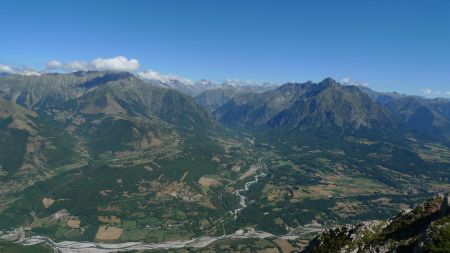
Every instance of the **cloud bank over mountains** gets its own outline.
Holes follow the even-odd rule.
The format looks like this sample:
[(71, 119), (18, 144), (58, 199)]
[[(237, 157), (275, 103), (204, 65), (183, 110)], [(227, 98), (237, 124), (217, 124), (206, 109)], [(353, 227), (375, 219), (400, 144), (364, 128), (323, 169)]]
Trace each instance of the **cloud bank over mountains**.
[(6, 65), (0, 65), (0, 72), (4, 72), (8, 73), (13, 72), (13, 69), (10, 67)]
[(0, 64), (0, 75), (1, 73), (14, 74), (28, 76), (37, 76), (41, 75), (41, 72), (28, 68), (22, 68), (14, 67), (2, 64)]
[(368, 87), (371, 85), (367, 82), (364, 82), (356, 81), (349, 77), (345, 77), (340, 80), (341, 83), (347, 85), (352, 85), (359, 86)]
[(0, 64), (0, 73), (4, 73), (22, 75), (40, 75), (44, 73), (61, 72), (90, 71), (122, 71), (133, 72), (140, 78), (144, 80), (157, 80), (166, 83), (176, 81), (191, 85), (195, 82), (187, 78), (178, 76), (173, 74), (162, 74), (156, 71), (150, 69), (146, 70), (140, 70), (140, 62), (136, 59), (129, 59), (123, 56), (117, 56), (110, 58), (97, 58), (91, 61), (81, 61), (77, 60), (68, 62), (62, 62), (56, 59), (50, 61), (45, 64), (45, 69), (38, 71), (30, 69), (20, 68), (15, 68), (4, 64)]
[(158, 72), (148, 69), (149, 70), (142, 71), (137, 73), (137, 76), (142, 79), (147, 80), (157, 80), (166, 83), (173, 81), (177, 81), (182, 82), (189, 85), (193, 85), (194, 83), (193, 81), (187, 78), (181, 77), (173, 74), (169, 74), (165, 75), (166, 74), (161, 74)]
[[(163, 74), (151, 69), (144, 70), (140, 69), (141, 66), (138, 60), (133, 58), (129, 59), (126, 57), (120, 55), (112, 58), (97, 58), (91, 61), (82, 61), (78, 60), (67, 62), (63, 62), (59, 60), (55, 59), (47, 62), (44, 69), (39, 71), (27, 68), (14, 68), (10, 66), (0, 64), (0, 73), (4, 73), (22, 75), (40, 75), (45, 73), (64, 72), (87, 71), (126, 71), (135, 73), (137, 77), (147, 81), (154, 80), (164, 83), (181, 83), (190, 86), (194, 85), (199, 82), (196, 82), (188, 78), (187, 78), (173, 74)], [(228, 85), (243, 86), (247, 86), (263, 84), (269, 84), (251, 80), (225, 79), (227, 80), (219, 81), (216, 83), (222, 83)]]
[[(147, 81), (154, 80), (167, 84), (172, 83), (182, 83), (183, 85), (192, 86), (198, 84), (202, 84), (202, 80), (197, 82), (190, 79), (173, 74), (163, 74), (151, 69), (143, 70), (142, 71), (140, 62), (134, 58), (129, 58), (119, 55), (119, 56), (108, 58), (99, 58), (89, 61), (84, 61), (78, 60), (67, 62), (63, 62), (59, 60), (55, 59), (45, 63), (45, 68), (41, 70), (37, 70), (27, 67), (17, 67), (0, 63), (0, 74), (11, 74), (29, 76), (39, 76), (46, 73), (85, 71), (123, 71), (135, 73), (137, 77)], [(211, 83), (236, 86), (273, 85), (275, 83), (267, 83), (251, 80), (226, 79), (221, 81)], [(424, 88), (419, 90), (422, 95), (429, 97), (443, 96), (448, 97), (450, 96), (450, 91), (438, 91), (428, 88)], [(352, 85), (368, 87), (370, 84), (366, 82), (355, 81), (351, 78), (347, 77), (340, 80), (341, 83), (345, 85)]]
[(127, 71), (131, 72), (135, 71), (139, 69), (140, 65), (139, 61), (136, 59), (129, 59), (123, 56), (119, 56), (111, 58), (99, 58), (95, 59), (90, 62), (80, 61), (74, 61), (66, 63), (63, 63), (57, 60), (53, 60), (48, 62), (46, 66), (48, 70), (60, 70), (69, 71), (90, 70), (113, 71)]
[(450, 91), (443, 91), (445, 92), (433, 90), (429, 88), (423, 88), (419, 90), (420, 92), (421, 93), (426, 96), (439, 96), (443, 95), (450, 96)]
[(45, 64), (45, 69), (39, 71), (30, 68), (14, 67), (4, 64), (0, 64), (0, 73), (4, 73), (30, 76), (31, 75), (40, 75), (44, 73), (55, 72), (64, 72), (85, 71), (89, 70), (106, 71), (124, 71), (133, 72), (137, 71), (140, 67), (140, 62), (136, 59), (129, 59), (123, 56), (118, 56), (110, 58), (97, 58), (89, 62), (83, 61), (73, 61), (64, 63), (58, 60), (51, 60)]

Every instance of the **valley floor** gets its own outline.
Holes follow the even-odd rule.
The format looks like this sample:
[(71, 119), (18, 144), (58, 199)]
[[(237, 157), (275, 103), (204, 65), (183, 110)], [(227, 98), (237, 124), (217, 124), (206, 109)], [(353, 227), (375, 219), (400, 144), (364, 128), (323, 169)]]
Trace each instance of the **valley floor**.
[(286, 241), (289, 240), (294, 241), (302, 238), (306, 238), (323, 231), (322, 227), (309, 226), (301, 229), (297, 229), (295, 233), (282, 236), (276, 236), (270, 233), (260, 231), (256, 231), (252, 229), (244, 230), (239, 230), (234, 234), (215, 237), (204, 236), (190, 240), (159, 243), (142, 243), (138, 242), (116, 243), (79, 242), (69, 241), (56, 242), (49, 238), (44, 236), (37, 236), (25, 237), (25, 231), (22, 229), (18, 229), (1, 234), (0, 239), (17, 240), (16, 243), (26, 246), (45, 244), (62, 253), (102, 253), (126, 251), (145, 250), (171, 249), (190, 248), (198, 249), (206, 247), (214, 243), (225, 241), (234, 240), (238, 241), (248, 239), (266, 239)]

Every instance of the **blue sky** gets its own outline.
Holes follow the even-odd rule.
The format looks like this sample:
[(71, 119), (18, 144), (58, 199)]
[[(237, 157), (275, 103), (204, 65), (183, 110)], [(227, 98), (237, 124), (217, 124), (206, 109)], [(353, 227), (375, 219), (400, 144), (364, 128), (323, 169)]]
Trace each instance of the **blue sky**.
[(250, 0), (206, 1), (199, 0), (123, 1), (82, 1), (36, 1), (2, 0), (0, 10), (1, 33), (0, 42), (0, 64), (21, 68), (44, 69), (47, 62), (55, 60), (65, 64), (75, 61), (83, 61), (89, 63), (94, 59), (121, 56), (139, 61), (139, 70), (151, 69), (166, 74), (170, 73), (196, 80), (202, 78), (213, 80), (236, 79), (282, 82), (291, 80), (302, 81), (310, 80), (317, 81), (329, 76), (338, 80), (348, 78), (357, 82), (367, 83), (374, 89), (384, 91), (395, 90), (403, 93), (450, 97), (450, 64), (450, 1), (379, 0), (279, 1)]

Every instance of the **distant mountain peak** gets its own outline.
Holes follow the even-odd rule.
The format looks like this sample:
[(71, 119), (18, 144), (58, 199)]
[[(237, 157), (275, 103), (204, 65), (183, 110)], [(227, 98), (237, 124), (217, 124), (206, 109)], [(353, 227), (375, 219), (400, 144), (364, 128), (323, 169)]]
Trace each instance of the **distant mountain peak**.
[(318, 83), (287, 83), (276, 89), (238, 100), (234, 99), (214, 112), (214, 116), (221, 122), (229, 125), (269, 127), (275, 129), (285, 129), (289, 130), (296, 129), (310, 129), (320, 127), (336, 127), (342, 130), (357, 130), (363, 127), (367, 129), (383, 129), (397, 125), (391, 114), (375, 103), (366, 95), (355, 87), (339, 85), (333, 78), (328, 78)]
[(319, 83), (319, 84), (324, 85), (337, 85), (338, 83), (333, 78), (329, 77), (326, 78)]

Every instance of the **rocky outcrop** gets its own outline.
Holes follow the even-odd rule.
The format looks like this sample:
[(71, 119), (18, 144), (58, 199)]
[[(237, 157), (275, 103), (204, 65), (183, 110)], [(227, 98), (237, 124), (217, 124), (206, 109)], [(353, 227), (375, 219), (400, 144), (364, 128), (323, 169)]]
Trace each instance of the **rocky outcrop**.
[(302, 252), (375, 252), (379, 253), (384, 252), (450, 252), (450, 196), (440, 194), (417, 206), (413, 209), (404, 210), (392, 219), (385, 221), (377, 221), (360, 223), (355, 225), (349, 225), (332, 227), (316, 237), (305, 248)]

